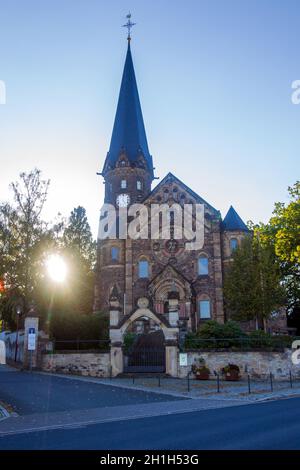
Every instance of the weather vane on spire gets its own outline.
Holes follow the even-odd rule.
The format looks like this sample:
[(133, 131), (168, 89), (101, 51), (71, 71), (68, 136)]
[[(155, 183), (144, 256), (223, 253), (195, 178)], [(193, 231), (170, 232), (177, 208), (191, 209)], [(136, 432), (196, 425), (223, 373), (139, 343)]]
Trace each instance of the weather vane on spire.
[(133, 23), (131, 20), (131, 13), (130, 12), (126, 15), (127, 21), (127, 23), (122, 26), (125, 27), (128, 29), (128, 34), (127, 39), (129, 43), (131, 39), (131, 30), (134, 25), (136, 25), (136, 23)]

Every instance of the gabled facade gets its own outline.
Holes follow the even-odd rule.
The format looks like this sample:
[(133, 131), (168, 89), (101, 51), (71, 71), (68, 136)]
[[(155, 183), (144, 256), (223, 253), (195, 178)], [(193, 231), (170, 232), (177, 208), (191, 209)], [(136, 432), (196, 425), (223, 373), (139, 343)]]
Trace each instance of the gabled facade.
[(170, 239), (129, 239), (101, 240), (98, 244), (97, 269), (94, 311), (109, 312), (111, 299), (118, 300), (121, 322), (133, 315), (140, 299), (147, 299), (149, 308), (157, 318), (168, 317), (171, 296), (177, 297), (179, 319), (187, 325), (188, 330), (196, 330), (200, 324), (212, 318), (222, 323), (226, 318), (223, 299), (223, 283), (224, 269), (231, 258), (232, 252), (249, 230), (232, 207), (223, 221), (220, 212), (174, 175), (169, 172), (153, 190), (154, 171), (152, 157), (149, 151), (132, 59), (129, 40), (117, 109), (109, 151), (106, 157), (102, 172), (105, 184), (105, 202), (114, 205), (116, 209), (136, 203), (142, 203), (149, 207), (153, 204), (204, 204), (205, 235), (203, 247), (199, 250), (187, 250), (185, 246), (187, 239), (173, 239), (171, 231)]

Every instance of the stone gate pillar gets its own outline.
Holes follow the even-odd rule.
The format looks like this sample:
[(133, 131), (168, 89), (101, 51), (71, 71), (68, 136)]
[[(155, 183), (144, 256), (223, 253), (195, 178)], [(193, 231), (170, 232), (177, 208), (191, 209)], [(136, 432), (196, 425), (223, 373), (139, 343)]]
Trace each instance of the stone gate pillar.
[(173, 377), (178, 377), (178, 357), (179, 351), (178, 347), (179, 335), (179, 295), (175, 288), (169, 293), (168, 299), (169, 307), (168, 317), (169, 323), (171, 327), (168, 332), (166, 330), (166, 339), (165, 343), (166, 355), (166, 373)]
[[(29, 369), (30, 367), (35, 368), (38, 366), (38, 339), (39, 333), (38, 329), (39, 325), (39, 319), (33, 306), (29, 311), (25, 319), (24, 330), (24, 340), (23, 361), (23, 365), (25, 369)], [(28, 350), (28, 335), (30, 329), (34, 329), (36, 337), (36, 345), (35, 350), (31, 351)]]
[(178, 375), (178, 357), (179, 351), (177, 343), (177, 341), (173, 342), (172, 340), (168, 340), (167, 339), (165, 348), (166, 350), (166, 374), (167, 374), (173, 377), (177, 377)]
[(110, 322), (109, 333), (111, 345), (110, 348), (110, 357), (111, 373), (113, 377), (123, 372), (123, 338), (121, 330), (119, 325), (122, 313), (117, 289), (114, 285), (109, 301), (110, 307)]
[(124, 366), (123, 361), (124, 363), (123, 352), (123, 345), (121, 344), (115, 343), (111, 345), (110, 354), (111, 369), (111, 373), (112, 377), (114, 377), (122, 373), (123, 371)]

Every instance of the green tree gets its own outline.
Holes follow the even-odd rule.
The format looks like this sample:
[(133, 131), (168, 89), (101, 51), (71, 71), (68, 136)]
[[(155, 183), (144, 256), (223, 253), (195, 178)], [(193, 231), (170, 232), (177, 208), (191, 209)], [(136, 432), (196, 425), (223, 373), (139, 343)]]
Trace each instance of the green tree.
[(283, 304), (283, 291), (280, 281), (280, 275), (279, 270), (274, 258), (274, 254), (272, 248), (268, 245), (262, 245), (258, 236), (248, 236), (243, 241), (240, 247), (236, 249), (233, 255), (233, 261), (225, 273), (224, 288), (224, 294), (226, 306), (234, 320), (242, 321), (256, 319), (257, 329), (260, 323), (265, 325), (265, 320), (268, 319), (272, 312)]
[(86, 214), (86, 210), (83, 207), (79, 206), (72, 211), (68, 220), (64, 225), (62, 236), (58, 244), (60, 252), (65, 259), (68, 266), (68, 276), (66, 281), (60, 292), (56, 292), (56, 301), (53, 308), (75, 314), (88, 314), (92, 312), (93, 306), (95, 274), (96, 248), (96, 244), (93, 238)]
[(260, 233), (263, 242), (271, 243), (274, 246), (275, 254), (282, 262), (300, 265), (300, 182), (298, 181), (293, 186), (288, 188), (290, 200), (288, 204), (277, 202), (274, 209), (273, 214), (268, 224), (261, 224), (255, 227)]
[(272, 246), (275, 254), (280, 266), (282, 281), (285, 288), (287, 301), (288, 312), (292, 313), (295, 308), (300, 308), (300, 182), (298, 181), (293, 186), (288, 188), (290, 200), (288, 204), (280, 203), (276, 203), (274, 211), (269, 223), (265, 225), (262, 224), (255, 229), (260, 233), (261, 239), (263, 244)]
[[(10, 328), (14, 328), (16, 321), (16, 306), (21, 304), (24, 312), (28, 310), (31, 300), (35, 303), (42, 320), (46, 318), (48, 324), (54, 311), (63, 315), (78, 316), (92, 312), (94, 283), (94, 270), (96, 255), (96, 244), (93, 239), (84, 208), (80, 206), (73, 210), (67, 221), (59, 214), (52, 225), (46, 223), (42, 220), (41, 215), (47, 196), (50, 181), (41, 179), (41, 172), (35, 169), (29, 173), (21, 173), (19, 180), (11, 185), (14, 197), (14, 205), (4, 203), (0, 205), (0, 316)], [(58, 285), (50, 282), (46, 274), (45, 263), (47, 256), (54, 253), (61, 254), (65, 259), (68, 266), (68, 276), (64, 284)]]
[(4, 204), (0, 205), (0, 248), (1, 274), (5, 285), (5, 294), (1, 296), (0, 310), (10, 324), (14, 322), (14, 305), (22, 300), (24, 310), (28, 309), (30, 303), (34, 296), (34, 292), (37, 287), (43, 268), (43, 254), (47, 245), (51, 240), (51, 234), (46, 225), (40, 217), (47, 197), (49, 180), (42, 180), (40, 170), (36, 169), (28, 173), (21, 173), (18, 181), (11, 184), (14, 198), (14, 205)]
[(77, 206), (71, 213), (63, 234), (63, 245), (72, 252), (73, 256), (78, 256), (81, 261), (85, 263), (90, 270), (92, 270), (95, 264), (96, 256), (96, 245), (93, 239), (89, 223), (86, 214), (86, 210), (81, 206)]
[(58, 332), (55, 325), (58, 321), (59, 317), (64, 318), (70, 318), (78, 317), (79, 322), (82, 315), (87, 315), (91, 313), (93, 309), (93, 305), (95, 274), (94, 272), (96, 253), (96, 244), (93, 238), (87, 218), (85, 209), (81, 205), (72, 211), (68, 219), (64, 220), (60, 215), (52, 227), (52, 232), (54, 240), (54, 252), (61, 255), (65, 260), (67, 267), (67, 275), (65, 281), (61, 284), (50, 282), (45, 278), (41, 278), (37, 296), (37, 300), (40, 311), (44, 311), (48, 326), (51, 322), (52, 331)]

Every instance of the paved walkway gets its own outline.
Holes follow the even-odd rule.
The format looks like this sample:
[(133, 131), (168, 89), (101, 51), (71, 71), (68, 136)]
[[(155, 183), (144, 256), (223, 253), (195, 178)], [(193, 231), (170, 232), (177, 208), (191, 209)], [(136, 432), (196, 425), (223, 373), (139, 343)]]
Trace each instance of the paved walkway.
[(188, 393), (188, 383), (187, 379), (166, 378), (161, 378), (160, 383), (158, 378), (154, 377), (133, 379), (129, 378), (100, 379), (102, 383), (112, 383), (123, 388), (153, 391), (160, 393), (165, 393), (183, 397), (184, 396), (191, 398), (204, 398), (228, 400), (240, 400), (249, 402), (293, 396), (300, 396), (300, 379), (293, 380), (292, 384), (288, 381), (278, 381), (273, 380), (272, 387), (269, 379), (262, 381), (250, 381), (250, 393), (249, 395), (248, 382), (244, 380), (236, 382), (228, 382), (221, 380), (218, 393), (217, 388), (217, 380), (201, 381), (191, 379), (189, 386), (190, 390)]
[(158, 378), (139, 378), (134, 381), (130, 379), (103, 379), (55, 374), (21, 372), (9, 367), (0, 366), (0, 400), (12, 406), (17, 415), (0, 421), (0, 436), (51, 429), (72, 428), (93, 424), (186, 413), (212, 409), (244, 405), (254, 402), (300, 395), (299, 383), (295, 384), (293, 389), (287, 388), (291, 384), (283, 383), (275, 383), (273, 393), (266, 389), (266, 383), (255, 383), (251, 385), (253, 394), (248, 395), (248, 387), (246, 383), (240, 382), (232, 384), (221, 383), (220, 393), (216, 393), (216, 381), (203, 382), (191, 381), (191, 391), (187, 392), (187, 380), (162, 378), (159, 385)]

